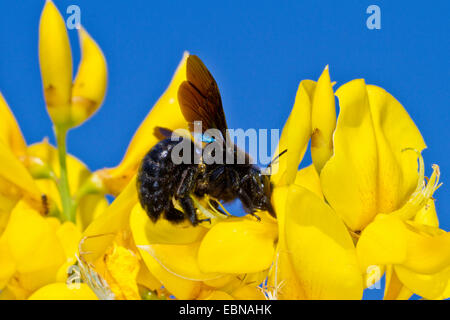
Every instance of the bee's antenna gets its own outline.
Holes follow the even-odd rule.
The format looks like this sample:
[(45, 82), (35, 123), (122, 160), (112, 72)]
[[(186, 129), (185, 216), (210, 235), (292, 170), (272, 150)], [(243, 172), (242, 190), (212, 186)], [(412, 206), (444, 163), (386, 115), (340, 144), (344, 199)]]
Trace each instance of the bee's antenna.
[(268, 165), (266, 168), (268, 169), (273, 165), (275, 161), (279, 159), (281, 156), (287, 152), (287, 149), (286, 149), (280, 153), (273, 159), (272, 160)]

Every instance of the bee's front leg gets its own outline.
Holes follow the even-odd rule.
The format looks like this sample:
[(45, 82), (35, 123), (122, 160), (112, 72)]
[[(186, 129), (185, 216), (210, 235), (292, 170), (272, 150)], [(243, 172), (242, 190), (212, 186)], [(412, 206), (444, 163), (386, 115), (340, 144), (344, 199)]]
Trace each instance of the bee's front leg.
[(259, 221), (261, 221), (261, 218), (253, 212), (255, 212), (255, 210), (250, 197), (248, 195), (243, 189), (239, 189), (238, 194), (238, 196), (243, 205), (246, 210), (246, 212), (253, 216)]

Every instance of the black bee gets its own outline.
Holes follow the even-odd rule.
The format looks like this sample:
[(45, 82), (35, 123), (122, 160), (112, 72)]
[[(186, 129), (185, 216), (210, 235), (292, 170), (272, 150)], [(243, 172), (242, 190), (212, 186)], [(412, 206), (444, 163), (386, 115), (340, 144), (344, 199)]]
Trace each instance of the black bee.
[[(261, 220), (254, 213), (258, 210), (265, 210), (275, 217), (271, 201), (272, 188), (269, 175), (263, 175), (258, 167), (250, 163), (248, 155), (243, 164), (237, 164), (237, 160), (230, 164), (206, 164), (202, 162), (195, 164), (195, 151), (200, 148), (190, 139), (185, 139), (183, 143), (190, 143), (192, 152), (190, 163), (173, 164), (171, 154), (175, 146), (181, 142), (170, 139), (171, 131), (159, 127), (159, 133), (168, 138), (159, 142), (146, 154), (140, 166), (137, 178), (137, 186), (140, 203), (152, 221), (156, 222), (161, 216), (174, 223), (178, 223), (187, 219), (195, 226), (200, 222), (210, 219), (198, 219), (197, 212), (192, 196), (201, 198), (207, 194), (217, 209), (218, 202), (225, 203), (239, 198), (246, 212)], [(203, 133), (207, 129), (217, 129), (222, 133), (222, 138), (213, 142), (222, 144), (223, 148), (224, 158), (228, 155), (236, 160), (242, 151), (236, 147), (228, 145), (225, 141), (227, 127), (218, 86), (209, 71), (197, 56), (191, 55), (187, 59), (187, 80), (180, 85), (178, 92), (178, 98), (182, 113), (193, 132), (195, 121), (202, 121), (202, 127)], [(177, 203), (182, 210), (177, 209), (173, 203)]]

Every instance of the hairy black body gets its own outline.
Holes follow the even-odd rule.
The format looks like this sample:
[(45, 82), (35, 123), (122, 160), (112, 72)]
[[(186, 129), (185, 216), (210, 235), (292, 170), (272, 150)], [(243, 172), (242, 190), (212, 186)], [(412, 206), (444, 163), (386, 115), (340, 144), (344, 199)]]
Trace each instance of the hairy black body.
[[(174, 164), (171, 157), (172, 149), (180, 142), (165, 138), (149, 151), (142, 161), (137, 178), (137, 184), (140, 203), (152, 221), (155, 222), (163, 215), (165, 219), (175, 223), (188, 219), (194, 226), (203, 220), (198, 219), (197, 212), (191, 196), (194, 195), (201, 198), (207, 194), (215, 200), (225, 203), (240, 198), (246, 212), (258, 217), (253, 213), (257, 210), (267, 210), (273, 214), (273, 210), (270, 202), (271, 190), (269, 177), (262, 175), (259, 168), (250, 164), (213, 164), (209, 165), (195, 164), (193, 155), (189, 164)], [(183, 211), (176, 209), (174, 205), (174, 201), (178, 202)], [(192, 142), (191, 151), (196, 147)]]

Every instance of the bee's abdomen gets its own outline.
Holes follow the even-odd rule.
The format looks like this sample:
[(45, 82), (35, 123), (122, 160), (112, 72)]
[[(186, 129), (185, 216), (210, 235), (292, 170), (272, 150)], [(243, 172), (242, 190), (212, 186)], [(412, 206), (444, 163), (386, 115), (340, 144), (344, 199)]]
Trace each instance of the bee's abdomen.
[(167, 139), (160, 142), (149, 151), (144, 158), (140, 166), (137, 178), (137, 185), (139, 198), (141, 205), (147, 213), (151, 220), (155, 222), (159, 218), (162, 213), (170, 207), (171, 199), (175, 191), (175, 184), (177, 180), (178, 173), (177, 166), (172, 162), (171, 155), (172, 148), (179, 142)]

